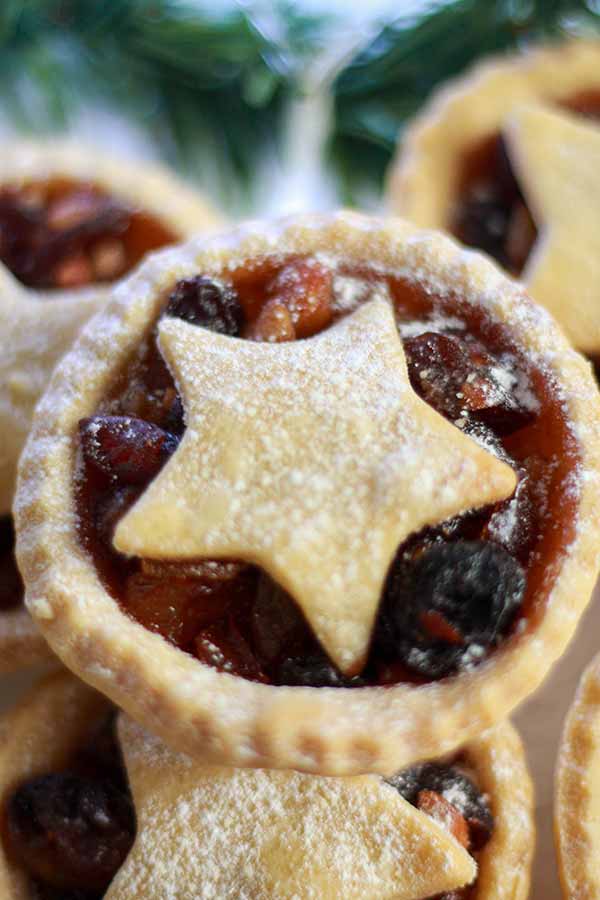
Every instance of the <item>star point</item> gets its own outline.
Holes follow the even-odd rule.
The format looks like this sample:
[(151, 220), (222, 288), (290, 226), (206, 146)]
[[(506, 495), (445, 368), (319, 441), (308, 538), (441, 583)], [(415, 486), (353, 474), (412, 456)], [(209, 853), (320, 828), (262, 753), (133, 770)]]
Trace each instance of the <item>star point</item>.
[(416, 396), (410, 384), (402, 345), (390, 305), (373, 300), (316, 337), (288, 344), (268, 345), (224, 337), (176, 319), (163, 320), (159, 330), (160, 347), (182, 395), (188, 426), (178, 450), (116, 529), (114, 544), (120, 552), (153, 558), (184, 559), (205, 557), (242, 559), (263, 567), (297, 602), (319, 641), (342, 672), (358, 672), (365, 661), (385, 577), (398, 546), (409, 534), (472, 508), (499, 501), (514, 492), (516, 473), (461, 432)]
[(597, 353), (600, 345), (600, 142), (600, 128), (569, 113), (539, 104), (524, 104), (515, 111), (503, 130), (510, 160), (539, 232), (522, 277), (531, 293), (555, 316), (577, 348), (589, 353)]

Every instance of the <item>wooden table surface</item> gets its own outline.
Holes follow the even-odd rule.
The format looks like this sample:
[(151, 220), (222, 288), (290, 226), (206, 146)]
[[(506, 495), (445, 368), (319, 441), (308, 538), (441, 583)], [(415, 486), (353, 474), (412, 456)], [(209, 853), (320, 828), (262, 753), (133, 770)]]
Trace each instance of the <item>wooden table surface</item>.
[[(552, 833), (553, 803), (553, 780), (556, 751), (565, 714), (570, 704), (582, 670), (600, 648), (600, 585), (572, 645), (539, 692), (520, 709), (514, 718), (526, 743), (529, 763), (534, 777), (536, 788), (538, 837), (531, 900), (562, 900), (557, 876)], [(15, 676), (3, 678), (0, 687), (0, 709), (8, 707), (13, 699), (38, 676), (30, 672)]]

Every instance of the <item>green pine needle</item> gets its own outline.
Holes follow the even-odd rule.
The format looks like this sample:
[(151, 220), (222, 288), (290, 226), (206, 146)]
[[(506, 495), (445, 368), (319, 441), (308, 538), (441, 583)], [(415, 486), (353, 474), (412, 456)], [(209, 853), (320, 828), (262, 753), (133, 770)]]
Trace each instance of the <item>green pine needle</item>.
[(514, 49), (531, 40), (548, 38), (587, 28), (598, 28), (600, 20), (593, 0), (481, 0), (453, 0), (449, 2), (431, 4), (428, 13), (413, 19), (401, 18), (385, 27), (350, 63), (340, 74), (334, 83), (335, 121), (330, 144), (331, 161), (338, 174), (346, 201), (355, 201), (365, 187), (380, 190), (382, 178), (402, 129), (436, 87), (486, 55)]

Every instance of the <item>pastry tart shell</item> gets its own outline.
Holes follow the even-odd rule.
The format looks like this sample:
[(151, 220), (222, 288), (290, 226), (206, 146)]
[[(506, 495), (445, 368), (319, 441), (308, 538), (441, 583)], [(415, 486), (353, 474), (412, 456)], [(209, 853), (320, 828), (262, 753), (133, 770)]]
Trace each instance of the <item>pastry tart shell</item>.
[(600, 88), (600, 41), (581, 39), (527, 50), (518, 55), (493, 57), (475, 66), (464, 75), (450, 81), (434, 95), (414, 121), (399, 146), (388, 173), (387, 186), (388, 203), (393, 212), (406, 217), (421, 227), (447, 229), (458, 185), (459, 165), (463, 153), (485, 138), (500, 131), (505, 121), (514, 108), (523, 103), (539, 101), (561, 101), (584, 89)]
[[(587, 363), (575, 353), (547, 313), (531, 303), (523, 289), (482, 256), (461, 250), (453, 241), (394, 219), (380, 220), (349, 213), (320, 217), (300, 217), (273, 224), (251, 224), (215, 238), (203, 239), (154, 255), (115, 290), (112, 304), (84, 330), (73, 350), (62, 360), (42, 401), (21, 463), (16, 509), (18, 563), (25, 577), (27, 606), (54, 651), (71, 670), (102, 692), (171, 747), (212, 763), (265, 768), (288, 768), (323, 774), (392, 773), (416, 760), (443, 755), (505, 718), (539, 683), (564, 650), (589, 599), (598, 570), (597, 510), (600, 499), (600, 417), (597, 389)], [(243, 260), (274, 253), (295, 254), (334, 253), (412, 278), (439, 295), (452, 290), (511, 330), (516, 343), (556, 376), (563, 392), (565, 414), (579, 451), (574, 538), (557, 565), (554, 581), (530, 628), (514, 634), (482, 665), (435, 684), (353, 688), (282, 687), (260, 684), (209, 668), (125, 616), (100, 582), (95, 566), (79, 541), (74, 493), (77, 422), (95, 411), (115, 373), (123, 365), (161, 308), (164, 292), (177, 280), (200, 272), (217, 273)]]
[[(0, 262), (0, 334), (3, 340), (3, 357), (0, 363), (0, 516), (10, 512), (14, 491), (18, 458), (26, 439), (36, 402), (46, 387), (55, 364), (69, 347), (83, 324), (105, 304), (113, 286), (105, 284), (70, 290), (40, 291), (23, 286)], [(219, 215), (201, 197), (166, 170), (154, 164), (113, 159), (80, 144), (51, 140), (31, 142), (21, 141), (5, 146), (0, 161), (0, 187), (59, 177), (92, 182), (112, 195), (156, 216), (183, 239), (215, 226), (221, 221)], [(0, 672), (12, 670), (43, 660), (50, 655), (46, 644), (26, 611), (21, 608), (0, 614)]]

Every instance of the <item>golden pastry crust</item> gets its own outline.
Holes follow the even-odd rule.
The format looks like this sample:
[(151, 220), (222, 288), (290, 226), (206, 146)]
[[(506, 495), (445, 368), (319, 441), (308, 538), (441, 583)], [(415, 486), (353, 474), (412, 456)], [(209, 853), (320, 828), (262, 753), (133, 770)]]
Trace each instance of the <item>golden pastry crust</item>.
[[(473, 863), (463, 849), (430, 818), (404, 802), (394, 790), (372, 775), (348, 779), (326, 779), (286, 772), (235, 770), (201, 765), (172, 752), (129, 719), (121, 717), (119, 734), (131, 782), (138, 823), (138, 840), (109, 889), (106, 898), (164, 897), (167, 884), (173, 900), (198, 898), (198, 878), (206, 890), (201, 896), (262, 898), (259, 886), (278, 880), (277, 897), (288, 896), (296, 880), (288, 855), (312, 835), (302, 825), (316, 813), (315, 827), (325, 827), (315, 858), (297, 860), (311, 872), (301, 895), (308, 897), (342, 896), (326, 892), (338, 882), (318, 864), (332, 854), (334, 870), (343, 862), (356, 872), (338, 871), (348, 891), (360, 876), (360, 862), (371, 861), (371, 874), (392, 892), (374, 896), (414, 897), (414, 886), (449, 887), (473, 876)], [(477, 882), (472, 894), (473, 900), (526, 900), (534, 841), (533, 796), (521, 741), (513, 726), (505, 722), (476, 739), (461, 753), (480, 790), (487, 793), (495, 822), (493, 835), (479, 855)], [(61, 673), (41, 681), (13, 712), (0, 721), (0, 808), (18, 783), (62, 766), (109, 709), (105, 700), (69, 674)], [(10, 863), (0, 840), (0, 889), (5, 900), (30, 900), (30, 890), (22, 872)], [(362, 824), (365, 838), (358, 838), (359, 859), (343, 857), (337, 829), (329, 827), (328, 817), (343, 808), (352, 824), (347, 837), (349, 847)], [(396, 842), (403, 859), (381, 855), (381, 833), (388, 828), (387, 842)], [(286, 824), (288, 840), (269, 842), (269, 833), (277, 824), (279, 815)], [(227, 863), (238, 850), (252, 864), (234, 871)], [(399, 894), (385, 877), (393, 871), (400, 873)], [(206, 846), (195, 828), (207, 825)], [(364, 897), (365, 881), (359, 881), (357, 896)], [(161, 822), (168, 822), (168, 835), (161, 834)], [(431, 870), (443, 862), (445, 874)], [(202, 814), (210, 800), (209, 819)]]
[[(37, 776), (63, 767), (75, 749), (86, 739), (92, 726), (109, 708), (108, 701), (67, 673), (61, 672), (48, 677), (37, 684), (15, 709), (0, 721), (0, 810), (17, 785)], [(11, 862), (0, 839), (0, 896), (6, 900), (31, 900), (31, 890), (22, 871)]]
[[(55, 364), (68, 348), (84, 323), (105, 304), (113, 285), (105, 284), (70, 290), (38, 291), (22, 285), (4, 265), (0, 263), (0, 338), (3, 350), (0, 362), (0, 515), (9, 514), (13, 497), (18, 458), (26, 439), (35, 404), (46, 387)], [(108, 157), (75, 143), (50, 140), (33, 142), (21, 141), (4, 147), (0, 161), (0, 187), (63, 176), (75, 180), (88, 180), (105, 189), (113, 195), (155, 215), (183, 239), (220, 224), (220, 217), (200, 196), (167, 171), (153, 164), (125, 161)], [(25, 609), (0, 614), (0, 672), (31, 664), (49, 655), (47, 647)]]
[(415, 120), (398, 148), (388, 174), (388, 199), (391, 209), (422, 227), (445, 229), (456, 193), (459, 160), (464, 152), (489, 135), (499, 132), (510, 113), (518, 104), (543, 100), (560, 101), (583, 89), (600, 88), (600, 40), (573, 40), (564, 43), (530, 49), (517, 55), (493, 57), (476, 65), (464, 75), (450, 81), (435, 94)]
[(600, 656), (595, 658), (583, 674), (574, 700), (566, 719), (557, 762), (555, 786), (555, 836), (561, 882), (564, 896), (573, 900), (595, 900), (600, 893)]
[[(206, 895), (226, 898), (249, 897), (260, 900), (276, 897), (368, 897), (364, 886), (373, 882), (362, 877), (355, 893), (350, 873), (341, 884), (330, 874), (345, 844), (338, 840), (339, 831), (330, 827), (331, 806), (351, 801), (347, 815), (353, 833), (363, 824), (356, 811), (362, 798), (380, 796), (379, 810), (402, 843), (411, 829), (423, 828), (422, 813), (394, 808), (401, 799), (393, 793), (386, 798), (387, 787), (374, 775), (334, 779), (288, 772), (239, 770), (191, 764), (188, 758), (172, 753), (128, 718), (122, 718), (119, 730), (138, 815), (138, 840), (112, 885), (106, 900), (121, 900), (142, 894), (149, 900), (160, 900), (168, 882), (173, 900), (189, 900), (196, 896), (193, 883), (189, 894), (178, 878), (178, 864), (187, 857), (184, 850), (175, 851), (168, 841), (192, 826), (196, 841), (187, 849), (209, 889)], [(520, 737), (510, 722), (504, 722), (468, 744), (460, 755), (479, 788), (488, 797), (494, 820), (493, 835), (478, 856), (477, 880), (468, 896), (474, 900), (527, 900), (535, 840), (533, 790)], [(429, 863), (430, 871), (439, 852), (435, 833), (421, 833), (419, 850), (402, 869), (402, 888), (413, 898), (416, 883), (421, 886)], [(447, 847), (449, 880), (460, 878), (464, 863)], [(281, 843), (268, 841), (270, 829), (285, 829), (287, 836), (283, 857)], [(230, 855), (235, 852), (251, 864), (249, 881), (244, 880), (242, 865), (234, 865)], [(306, 851), (303, 822), (321, 850), (311, 854)], [(374, 821), (375, 847), (389, 846), (389, 840)], [(298, 891), (294, 873), (304, 865), (304, 891)], [(231, 860), (231, 866), (210, 867), (211, 851), (218, 859)], [(319, 865), (307, 874), (315, 858), (328, 866), (325, 874)], [(313, 819), (315, 815), (325, 826), (322, 834)], [(185, 808), (179, 815), (178, 802), (184, 797)], [(391, 896), (381, 888), (373, 897)], [(202, 863), (207, 857), (209, 865), (205, 874)], [(326, 802), (321, 810), (320, 790)], [(164, 881), (155, 877), (162, 869)], [(430, 890), (437, 890), (431, 877)], [(278, 878), (277, 891), (271, 888)]]
[(534, 805), (533, 785), (528, 770), (523, 746), (519, 734), (509, 721), (505, 721), (472, 741), (465, 747), (465, 756), (476, 777), (478, 788), (488, 795), (494, 820), (494, 830), (491, 838), (478, 857), (478, 877), (472, 900), (525, 900), (529, 895), (531, 867), (535, 844)]
[[(115, 291), (114, 302), (83, 334), (58, 368), (42, 404), (22, 460), (16, 509), (18, 559), (26, 581), (28, 607), (55, 651), (68, 666), (174, 748), (217, 764), (290, 769), (327, 774), (391, 773), (418, 759), (442, 755), (499, 721), (536, 688), (566, 646), (589, 599), (598, 568), (597, 510), (599, 501), (600, 431), (598, 392), (587, 363), (571, 349), (549, 315), (529, 301), (522, 287), (510, 280), (482, 256), (464, 251), (447, 238), (392, 219), (380, 220), (348, 213), (322, 217), (303, 217), (269, 225), (251, 224), (226, 234), (155, 255)], [(207, 667), (128, 618), (102, 586), (93, 563), (78, 539), (73, 486), (78, 421), (95, 410), (115, 372), (121, 367), (160, 309), (164, 292), (176, 280), (199, 272), (216, 273), (233, 262), (269, 253), (335, 253), (411, 277), (443, 296), (451, 289), (510, 329), (518, 345), (556, 376), (564, 397), (564, 409), (580, 460), (572, 485), (578, 501), (571, 545), (554, 568), (555, 580), (530, 629), (517, 632), (481, 666), (437, 683), (351, 689), (280, 687), (255, 683)], [(87, 373), (87, 390), (81, 390), (81, 372)]]
[[(589, 193), (595, 192), (593, 174), (597, 168), (596, 127), (575, 116), (571, 125), (566, 115), (564, 133), (547, 133), (545, 146), (553, 148), (552, 153), (544, 153), (543, 115), (533, 128), (530, 158), (525, 160), (511, 121), (513, 112), (524, 105), (566, 100), (583, 91), (600, 91), (600, 41), (574, 40), (566, 43), (530, 50), (514, 56), (492, 58), (440, 89), (411, 126), (398, 151), (388, 176), (388, 200), (392, 209), (421, 226), (449, 230), (457, 198), (464, 155), (490, 136), (503, 132), (514, 173), (538, 227), (538, 237), (520, 276), (536, 300), (552, 311), (578, 349), (591, 354), (600, 353), (600, 301), (595, 274), (596, 208)], [(559, 183), (575, 194), (576, 202), (561, 202), (552, 187)], [(540, 183), (535, 153), (546, 165), (548, 183)], [(562, 170), (577, 167), (573, 186)], [(585, 135), (589, 128), (591, 147), (585, 147)], [(581, 140), (576, 137), (579, 127), (584, 129)], [(578, 167), (578, 149), (584, 154)], [(584, 181), (587, 169), (593, 180)], [(537, 188), (551, 191), (542, 196)]]

